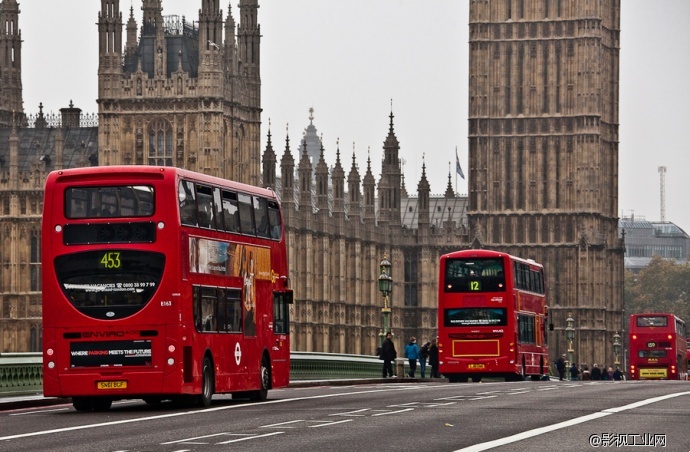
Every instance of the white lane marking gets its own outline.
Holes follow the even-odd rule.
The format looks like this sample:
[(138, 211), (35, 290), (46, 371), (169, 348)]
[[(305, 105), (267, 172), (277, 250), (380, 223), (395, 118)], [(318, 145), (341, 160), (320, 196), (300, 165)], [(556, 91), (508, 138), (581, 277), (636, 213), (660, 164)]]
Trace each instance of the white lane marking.
[(319, 422), (319, 424), (317, 425), (310, 425), (307, 427), (312, 428), (317, 428), (326, 426), (330, 426), (334, 425), (353, 421), (353, 419), (344, 419), (346, 420), (334, 421), (330, 422), (320, 421), (309, 421), (312, 422)]
[(527, 431), (506, 437), (491, 441), (456, 450), (455, 452), (478, 452), (502, 446), (547, 433), (607, 416), (613, 414), (647, 405), (668, 399), (686, 395), (690, 395), (690, 391), (686, 392), (676, 393), (647, 399), (620, 407), (608, 409), (555, 424)]
[(409, 411), (413, 411), (415, 409), (413, 408), (409, 408), (401, 410), (385, 412), (381, 413), (373, 414), (372, 417), (379, 416), (394, 414), (397, 414)]
[[(52, 429), (0, 437), (0, 441), (53, 434), (81, 430), (99, 428), (132, 423), (165, 419), (183, 416), (187, 416), (234, 409), (249, 408), (255, 407), (255, 404), (239, 404), (237, 405), (228, 405), (198, 410), (173, 413), (107, 422)], [(261, 405), (279, 404), (300, 401), (322, 399), (346, 396), (397, 391), (410, 388), (395, 388), (383, 387), (385, 388), (343, 393), (335, 393), (285, 399), (264, 401)], [(444, 386), (431, 387), (438, 390), (444, 387)]]
[(9, 416), (21, 416), (31, 414), (38, 414), (51, 412), (66, 411), (70, 410), (72, 408), (70, 407), (65, 407), (63, 408), (48, 409), (42, 410), (35, 410), (18, 413), (10, 413)]
[(172, 441), (161, 443), (159, 444), (163, 445), (167, 445), (171, 444), (187, 442), (196, 441), (201, 439), (205, 439), (214, 437), (218, 436), (235, 435), (227, 432), (220, 432), (222, 433), (218, 433), (188, 438)]
[(217, 443), (217, 445), (222, 445), (227, 444), (244, 441), (263, 438), (277, 435), (285, 433), (283, 432), (273, 432), (271, 433), (270, 433), (248, 437), (240, 438)]
[[(279, 423), (259, 426), (258, 428), (266, 428), (283, 427), (288, 426), (286, 425), (302, 422), (304, 422), (304, 420), (298, 419), (299, 420), (295, 420)], [(293, 427), (286, 427), (289, 428), (295, 428)]]
[(371, 410), (368, 408), (364, 408), (366, 409), (361, 409), (348, 412), (331, 414), (328, 416), (349, 416), (362, 417), (366, 415), (364, 414), (358, 414)]

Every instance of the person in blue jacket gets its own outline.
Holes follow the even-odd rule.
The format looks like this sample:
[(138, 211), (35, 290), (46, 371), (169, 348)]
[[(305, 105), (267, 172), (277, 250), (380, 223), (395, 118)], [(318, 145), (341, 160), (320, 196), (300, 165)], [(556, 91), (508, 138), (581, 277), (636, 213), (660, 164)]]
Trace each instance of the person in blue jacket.
[(408, 375), (410, 378), (414, 378), (414, 374), (416, 370), (417, 362), (419, 355), (419, 349), (416, 343), (416, 337), (411, 337), (409, 342), (405, 348), (405, 357), (408, 359), (410, 367), (410, 371)]

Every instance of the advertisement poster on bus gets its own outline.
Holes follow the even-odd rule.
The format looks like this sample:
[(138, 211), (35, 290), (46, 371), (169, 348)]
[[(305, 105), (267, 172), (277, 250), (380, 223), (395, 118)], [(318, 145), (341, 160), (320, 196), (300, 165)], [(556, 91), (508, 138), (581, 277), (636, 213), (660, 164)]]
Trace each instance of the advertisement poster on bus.
[(245, 244), (220, 241), (196, 237), (189, 237), (190, 257), (190, 272), (238, 277), (243, 278), (243, 303), (246, 311), (245, 318), (245, 334), (251, 335), (255, 322), (254, 316), (255, 308), (255, 280), (272, 280), (271, 260), (269, 248)]

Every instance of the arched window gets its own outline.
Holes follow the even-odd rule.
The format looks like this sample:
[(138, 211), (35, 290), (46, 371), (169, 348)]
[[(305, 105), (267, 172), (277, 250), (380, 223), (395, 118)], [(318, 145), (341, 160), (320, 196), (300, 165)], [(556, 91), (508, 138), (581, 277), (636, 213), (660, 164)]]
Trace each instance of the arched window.
[(171, 124), (167, 121), (163, 119), (159, 119), (151, 122), (149, 126), (149, 138), (148, 161), (148, 165), (169, 166), (173, 166), (173, 136)]

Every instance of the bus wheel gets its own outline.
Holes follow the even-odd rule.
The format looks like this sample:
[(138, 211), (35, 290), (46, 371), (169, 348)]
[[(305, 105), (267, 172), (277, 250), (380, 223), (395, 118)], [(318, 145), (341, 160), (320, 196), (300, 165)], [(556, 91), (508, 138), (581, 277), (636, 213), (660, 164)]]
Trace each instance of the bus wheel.
[(76, 411), (82, 412), (101, 411), (105, 411), (109, 410), (112, 404), (112, 400), (107, 398), (87, 397), (73, 397), (72, 399), (73, 405)]
[(199, 397), (199, 405), (206, 407), (210, 407), (213, 394), (213, 387), (214, 379), (213, 370), (210, 359), (206, 356), (203, 361), (202, 370), (202, 389), (201, 394)]
[(267, 399), (268, 390), (270, 386), (271, 382), (271, 377), (269, 368), (266, 359), (263, 359), (261, 364), (260, 371), (261, 389), (256, 391), (252, 391), (250, 395), (250, 400), (255, 401), (261, 402)]

